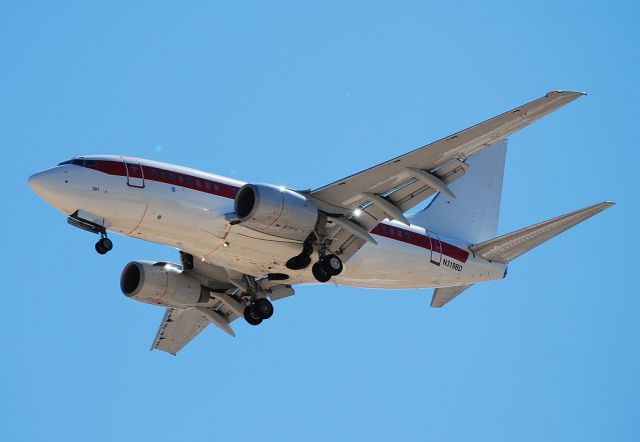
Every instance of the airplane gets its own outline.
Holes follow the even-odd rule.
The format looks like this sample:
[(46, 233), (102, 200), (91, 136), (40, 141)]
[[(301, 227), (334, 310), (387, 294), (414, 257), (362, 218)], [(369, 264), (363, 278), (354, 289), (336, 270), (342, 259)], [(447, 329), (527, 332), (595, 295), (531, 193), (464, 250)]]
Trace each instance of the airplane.
[[(108, 232), (178, 248), (181, 262), (132, 261), (124, 267), (119, 281), (123, 294), (134, 300), (167, 308), (151, 347), (175, 355), (210, 323), (232, 336), (236, 335), (229, 324), (241, 317), (254, 326), (273, 316), (273, 302), (294, 295), (294, 285), (333, 282), (339, 285), (385, 289), (435, 288), (430, 305), (439, 309), (476, 283), (506, 278), (508, 264), (526, 252), (615, 204), (605, 201), (499, 237), (497, 231), (508, 136), (585, 94), (577, 92), (551, 91), (540, 98), (495, 117), (380, 164), (314, 190), (299, 190), (264, 183), (247, 183), (187, 167), (120, 155), (90, 155), (76, 157), (29, 177), (28, 184), (41, 198), (66, 215), (69, 225), (100, 235), (94, 250), (103, 255), (114, 247)], [(427, 207), (412, 216), (405, 213), (431, 197)]]

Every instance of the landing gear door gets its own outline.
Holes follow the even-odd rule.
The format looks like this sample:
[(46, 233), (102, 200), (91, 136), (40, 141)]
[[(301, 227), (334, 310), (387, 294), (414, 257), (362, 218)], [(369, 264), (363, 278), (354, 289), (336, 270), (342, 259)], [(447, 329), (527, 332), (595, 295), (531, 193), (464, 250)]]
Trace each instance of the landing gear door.
[(122, 157), (123, 161), (124, 161), (127, 175), (127, 185), (132, 187), (143, 188), (145, 187), (144, 176), (144, 172), (142, 167), (139, 161)]
[(430, 262), (435, 265), (440, 266), (442, 259), (442, 245), (440, 240), (437, 234), (433, 232), (427, 230), (426, 232), (430, 242)]

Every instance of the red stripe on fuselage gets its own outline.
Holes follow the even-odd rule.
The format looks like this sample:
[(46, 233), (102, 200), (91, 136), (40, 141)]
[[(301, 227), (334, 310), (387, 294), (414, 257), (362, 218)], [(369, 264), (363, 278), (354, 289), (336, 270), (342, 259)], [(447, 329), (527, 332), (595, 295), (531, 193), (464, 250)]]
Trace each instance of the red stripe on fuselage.
[[(183, 187), (227, 198), (234, 199), (239, 188), (238, 187), (199, 177), (164, 169), (142, 165), (144, 180), (158, 182)], [(86, 166), (92, 169), (112, 175), (127, 177), (127, 173), (124, 162), (105, 160), (97, 160), (95, 166)]]
[[(432, 249), (432, 241), (438, 241), (427, 236), (406, 229), (382, 223), (380, 223), (370, 232), (373, 234), (420, 247), (428, 250)], [(461, 262), (466, 263), (470, 252), (440, 240), (443, 255)]]
[[(186, 188), (230, 199), (234, 199), (239, 188), (231, 185), (178, 172), (142, 165), (145, 180), (153, 181)], [(380, 223), (373, 229), (371, 233), (391, 239), (420, 247), (428, 250), (432, 249), (431, 239), (427, 236), (405, 229)], [(108, 174), (127, 177), (127, 172), (123, 161), (97, 160), (95, 165), (86, 167)], [(442, 253), (448, 257), (464, 263), (468, 260), (469, 252), (441, 240)]]

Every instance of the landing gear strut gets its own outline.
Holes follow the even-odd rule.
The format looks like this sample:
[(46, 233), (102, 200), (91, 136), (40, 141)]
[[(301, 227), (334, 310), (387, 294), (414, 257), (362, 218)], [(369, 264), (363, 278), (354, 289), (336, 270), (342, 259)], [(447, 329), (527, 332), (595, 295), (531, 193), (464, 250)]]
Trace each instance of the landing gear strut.
[(273, 305), (268, 299), (264, 298), (259, 298), (247, 306), (244, 310), (244, 317), (247, 322), (251, 325), (258, 325), (264, 320), (269, 319), (273, 315), (274, 311)]
[(100, 232), (101, 238), (95, 245), (95, 249), (97, 253), (103, 255), (110, 251), (113, 247), (113, 243), (112, 242), (107, 236), (106, 232)]

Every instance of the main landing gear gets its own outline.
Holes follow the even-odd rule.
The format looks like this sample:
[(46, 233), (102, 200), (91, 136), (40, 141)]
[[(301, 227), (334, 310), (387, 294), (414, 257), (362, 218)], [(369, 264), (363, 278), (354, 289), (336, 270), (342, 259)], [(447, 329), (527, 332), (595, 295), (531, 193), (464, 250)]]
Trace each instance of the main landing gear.
[(264, 320), (269, 319), (273, 315), (274, 311), (273, 305), (268, 299), (264, 298), (259, 298), (247, 306), (244, 310), (244, 317), (247, 322), (252, 325), (258, 325)]
[(108, 238), (106, 232), (102, 231), (104, 232), (100, 232), (101, 238), (95, 245), (95, 249), (98, 254), (103, 255), (112, 250), (113, 246), (113, 245), (112, 241)]
[(320, 283), (328, 282), (332, 276), (337, 276), (343, 271), (343, 264), (339, 257), (334, 254), (329, 254), (321, 257), (319, 261), (312, 265), (312, 274)]
[[(312, 273), (316, 280), (323, 283), (329, 281), (331, 277), (339, 275), (343, 269), (343, 264), (340, 258), (334, 254), (326, 254), (326, 246), (323, 241), (317, 241), (321, 244), (318, 245), (320, 258), (312, 267)], [(311, 264), (312, 260), (311, 256), (313, 255), (316, 236), (315, 234), (311, 234), (304, 243), (302, 252), (298, 255), (291, 258), (286, 262), (286, 267), (292, 270), (302, 270), (306, 268)]]

